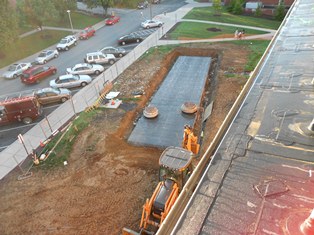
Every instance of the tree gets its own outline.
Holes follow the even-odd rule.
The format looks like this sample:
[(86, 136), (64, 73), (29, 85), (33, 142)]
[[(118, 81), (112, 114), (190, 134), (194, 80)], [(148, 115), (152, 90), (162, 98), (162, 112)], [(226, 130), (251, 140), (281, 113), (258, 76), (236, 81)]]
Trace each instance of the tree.
[(67, 10), (72, 10), (70, 11), (76, 10), (76, 0), (52, 0), (53, 3), (58, 13), (60, 18), (64, 20), (65, 19), (68, 17)]
[(103, 8), (104, 10), (104, 14), (107, 15), (108, 13), (108, 8), (112, 7), (117, 2), (113, 0), (85, 0), (85, 4), (86, 3), (88, 8), (94, 8), (99, 6)]
[(242, 1), (240, 0), (236, 0), (234, 6), (232, 10), (232, 13), (236, 15), (241, 15), (243, 12)]
[(18, 19), (17, 15), (15, 11), (9, 4), (8, 0), (2, 0), (0, 6), (0, 30), (1, 34), (0, 41), (0, 48), (4, 48), (13, 43), (18, 36)]
[(42, 28), (44, 22), (53, 21), (59, 18), (59, 14), (58, 11), (55, 6), (54, 2), (50, 0), (20, 0), (22, 1), (17, 1), (17, 7), (22, 14), (24, 14), (26, 20), (29, 24), (37, 26), (40, 28)]
[(221, 0), (213, 0), (212, 2), (214, 10), (215, 10), (215, 15), (221, 15), (221, 11), (222, 7), (221, 4)]
[(255, 13), (253, 14), (258, 17), (262, 16), (262, 10), (260, 4), (256, 9)]
[(286, 13), (285, 12), (285, 7), (283, 1), (280, 1), (275, 10), (275, 19), (279, 21), (282, 21), (284, 18)]

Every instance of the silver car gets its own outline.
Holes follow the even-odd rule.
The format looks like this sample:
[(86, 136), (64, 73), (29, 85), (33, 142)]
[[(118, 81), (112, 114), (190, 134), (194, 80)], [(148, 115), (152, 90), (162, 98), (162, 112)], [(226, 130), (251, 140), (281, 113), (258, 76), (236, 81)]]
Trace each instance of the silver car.
[(59, 52), (56, 50), (45, 50), (41, 52), (36, 59), (36, 63), (39, 64), (45, 64), (50, 60), (58, 57), (59, 56)]
[(141, 26), (146, 29), (147, 29), (155, 27), (161, 27), (163, 24), (163, 22), (156, 20), (147, 20), (143, 22), (142, 21)]
[(17, 78), (17, 77), (21, 76), (24, 71), (32, 67), (32, 64), (30, 63), (19, 63), (15, 64), (12, 64), (8, 69), (2, 76), (7, 79)]
[(63, 75), (58, 77), (57, 79), (53, 80), (50, 81), (50, 87), (55, 88), (68, 88), (79, 87), (83, 87), (90, 83), (91, 83), (92, 79), (90, 76), (86, 75), (80, 75), (66, 74), (68, 75)]
[(122, 48), (109, 47), (105, 47), (103, 48), (100, 50), (98, 50), (104, 54), (113, 54), (116, 58), (118, 57), (122, 57), (127, 54), (126, 50)]
[(101, 73), (105, 70), (103, 66), (102, 65), (94, 64), (80, 63), (82, 64), (78, 64), (71, 68), (67, 68), (66, 72), (69, 74), (86, 74), (90, 75), (95, 74), (97, 75)]

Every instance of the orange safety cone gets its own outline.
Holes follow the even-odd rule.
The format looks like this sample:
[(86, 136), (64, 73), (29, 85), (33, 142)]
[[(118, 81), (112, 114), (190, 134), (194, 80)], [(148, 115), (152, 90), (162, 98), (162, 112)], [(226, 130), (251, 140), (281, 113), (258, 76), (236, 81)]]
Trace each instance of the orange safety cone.
[(40, 147), (45, 147), (45, 145), (41, 140), (40, 143)]
[(300, 226), (300, 228), (301, 232), (305, 235), (314, 235), (314, 209), (313, 209), (310, 215)]

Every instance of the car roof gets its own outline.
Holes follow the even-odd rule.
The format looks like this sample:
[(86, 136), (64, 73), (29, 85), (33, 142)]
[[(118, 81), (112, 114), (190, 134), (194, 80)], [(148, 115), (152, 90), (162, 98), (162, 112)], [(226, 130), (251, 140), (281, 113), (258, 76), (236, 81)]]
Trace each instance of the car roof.
[(80, 64), (76, 64), (73, 68), (77, 67), (90, 66), (92, 66), (90, 64), (86, 63), (78, 63)]
[(59, 76), (60, 81), (61, 80), (69, 78), (71, 78), (76, 77), (74, 75), (70, 74), (65, 74), (67, 75), (63, 75)]
[(36, 91), (37, 95), (39, 93), (49, 92), (57, 89), (49, 87), (48, 87), (47, 88), (43, 88), (39, 90)]
[(97, 52), (95, 52), (87, 53), (87, 56), (92, 55), (103, 55), (103, 53), (99, 51)]
[(42, 66), (34, 66), (24, 71), (23, 73), (26, 73), (31, 72), (39, 68), (44, 67)]

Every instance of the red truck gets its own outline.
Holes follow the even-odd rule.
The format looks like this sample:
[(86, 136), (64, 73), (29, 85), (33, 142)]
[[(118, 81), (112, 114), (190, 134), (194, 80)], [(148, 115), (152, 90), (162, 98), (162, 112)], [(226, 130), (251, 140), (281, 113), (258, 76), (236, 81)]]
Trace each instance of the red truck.
[(35, 96), (31, 95), (31, 96), (18, 97), (14, 97), (10, 98), (9, 97), (0, 100), (0, 125), (3, 125), (8, 124), (14, 122), (22, 122), (25, 124), (30, 124), (42, 114), (42, 107)]

